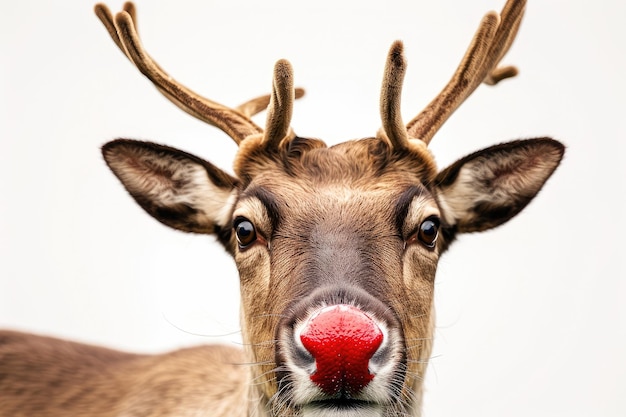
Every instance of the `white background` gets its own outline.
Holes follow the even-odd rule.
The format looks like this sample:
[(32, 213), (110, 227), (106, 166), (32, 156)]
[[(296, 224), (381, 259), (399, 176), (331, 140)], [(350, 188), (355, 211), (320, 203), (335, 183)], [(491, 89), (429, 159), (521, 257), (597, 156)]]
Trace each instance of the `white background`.
[[(436, 286), (438, 318), (434, 356), (427, 380), (425, 416), (625, 416), (626, 412), (626, 275), (623, 235), (626, 192), (624, 101), (626, 93), (626, 2), (531, 1), (516, 42), (503, 63), (518, 65), (521, 75), (494, 88), (481, 86), (436, 136), (432, 146), (442, 167), (472, 151), (508, 139), (548, 135), (561, 140), (569, 147), (564, 162), (534, 202), (520, 216), (495, 231), (462, 237), (441, 260)], [(117, 49), (94, 15), (91, 1), (40, 1), (4, 2), (0, 20), (0, 327), (44, 333), (133, 351), (157, 352), (185, 345), (218, 341), (238, 343), (238, 281), (233, 263), (211, 237), (188, 235), (167, 229), (146, 215), (129, 197), (103, 163), (98, 150), (105, 141), (118, 137), (150, 139), (191, 151), (229, 171), (236, 146), (225, 134), (186, 115), (158, 94)], [(307, 88), (308, 95), (296, 104), (293, 125), (298, 135), (324, 138), (328, 143), (373, 135), (379, 127), (378, 94), (387, 49), (394, 39), (404, 39), (409, 66), (403, 98), (404, 120), (412, 118), (444, 85), (462, 55), (483, 12), (502, 7), (503, 0), (391, 1), (262, 1), (143, 1), (138, 4), (139, 28), (148, 50), (171, 75), (202, 94), (231, 106), (269, 91), (273, 63), (280, 58), (290, 58), (296, 72), (296, 84)], [(116, 11), (122, 2), (109, 4)]]

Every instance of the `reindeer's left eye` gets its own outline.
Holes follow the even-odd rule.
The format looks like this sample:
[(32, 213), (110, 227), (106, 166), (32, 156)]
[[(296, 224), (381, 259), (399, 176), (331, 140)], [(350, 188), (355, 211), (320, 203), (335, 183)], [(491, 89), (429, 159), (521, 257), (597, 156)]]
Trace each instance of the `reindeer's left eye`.
[(419, 242), (420, 243), (428, 248), (434, 248), (439, 234), (440, 222), (439, 218), (435, 216), (431, 216), (422, 222), (416, 232), (415, 232), (409, 237), (405, 243), (405, 246)]
[(245, 218), (241, 217), (235, 220), (234, 225), (235, 232), (237, 241), (241, 249), (246, 248), (257, 240), (257, 234), (254, 226), (251, 221)]
[(417, 238), (426, 246), (430, 248), (434, 247), (438, 236), (440, 222), (438, 218), (434, 217), (430, 217), (421, 223), (417, 232)]

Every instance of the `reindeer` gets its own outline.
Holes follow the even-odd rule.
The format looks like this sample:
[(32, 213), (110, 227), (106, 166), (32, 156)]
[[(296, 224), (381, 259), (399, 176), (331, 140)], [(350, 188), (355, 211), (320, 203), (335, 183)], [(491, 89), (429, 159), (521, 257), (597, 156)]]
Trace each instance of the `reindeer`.
[[(438, 259), (460, 233), (477, 232), (496, 227), (519, 213), (534, 197), (559, 164), (564, 152), (563, 144), (548, 138), (518, 140), (482, 149), (439, 171), (427, 146), (441, 125), (483, 81), (491, 85), (517, 74), (514, 67), (496, 68), (516, 36), (526, 2), (508, 0), (501, 13), (486, 13), (456, 72), (440, 94), (406, 126), (400, 115), (401, 90), (406, 65), (401, 41), (394, 42), (387, 57), (380, 99), (382, 127), (375, 136), (328, 147), (322, 140), (298, 137), (289, 125), (294, 99), (304, 92), (294, 88), (292, 65), (281, 59), (274, 67), (272, 93), (231, 108), (197, 95), (167, 75), (142, 47), (136, 28), (135, 8), (130, 2), (114, 17), (102, 3), (94, 7), (97, 15), (123, 53), (168, 99), (193, 116), (221, 129), (239, 145), (232, 176), (194, 155), (160, 144), (120, 139), (105, 144), (102, 149), (106, 163), (139, 205), (160, 222), (181, 231), (214, 235), (235, 260), (240, 276), (242, 349), (219, 345), (195, 347), (155, 356), (131, 354), (44, 337), (11, 332), (0, 333), (0, 414), (4, 416), (247, 416), (362, 417), (420, 416), (422, 385), (433, 342), (433, 289)], [(267, 106), (267, 121), (263, 130), (250, 119)]]

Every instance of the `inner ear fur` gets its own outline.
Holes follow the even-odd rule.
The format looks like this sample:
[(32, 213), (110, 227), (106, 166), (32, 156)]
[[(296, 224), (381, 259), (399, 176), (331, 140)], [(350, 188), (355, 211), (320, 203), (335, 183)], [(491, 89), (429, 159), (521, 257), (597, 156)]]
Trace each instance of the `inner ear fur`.
[(230, 221), (230, 214), (237, 192), (237, 180), (213, 165), (195, 156), (173, 148), (152, 143), (123, 139), (118, 139), (103, 145), (102, 152), (106, 163), (139, 205), (154, 218), (166, 225), (182, 231), (209, 234), (223, 229)]
[(476, 152), (461, 159), (439, 173), (435, 181), (436, 194), (447, 222), (456, 227), (457, 232), (470, 232), (486, 230), (497, 226), (507, 221), (520, 212), (536, 195), (560, 163), (565, 149), (560, 142), (547, 138), (538, 138), (510, 142), (490, 147)]

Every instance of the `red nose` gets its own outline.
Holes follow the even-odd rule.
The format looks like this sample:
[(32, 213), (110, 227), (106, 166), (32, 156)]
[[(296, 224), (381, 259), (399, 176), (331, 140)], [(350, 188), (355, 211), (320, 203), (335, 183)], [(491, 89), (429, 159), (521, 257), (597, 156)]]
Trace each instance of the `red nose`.
[(316, 361), (316, 371), (310, 376), (311, 380), (321, 388), (327, 395), (346, 394), (356, 394), (375, 377), (368, 370), (369, 361), (383, 341), (383, 333), (372, 319), (356, 307), (349, 305), (335, 305), (323, 309), (309, 320), (300, 334), (300, 338), (305, 348), (309, 351)]

